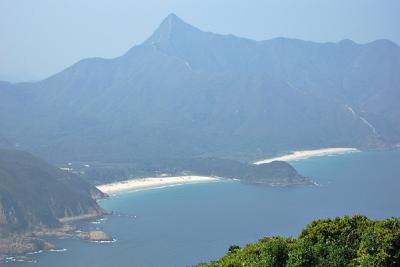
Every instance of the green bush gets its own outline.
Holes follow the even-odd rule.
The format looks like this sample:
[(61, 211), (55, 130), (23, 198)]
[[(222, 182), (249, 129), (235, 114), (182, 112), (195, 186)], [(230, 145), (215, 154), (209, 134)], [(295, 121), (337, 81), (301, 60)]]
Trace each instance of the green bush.
[(254, 244), (249, 244), (242, 248), (238, 246), (231, 246), (227, 254), (219, 260), (209, 263), (204, 263), (197, 265), (204, 267), (208, 266), (217, 267), (242, 267), (246, 266), (257, 267), (272, 267), (323, 266), (400, 266), (400, 218), (392, 218), (380, 221), (373, 221), (364, 216), (358, 215), (352, 217), (346, 216), (339, 218), (314, 221), (305, 228), (297, 239), (280, 237), (267, 237)]

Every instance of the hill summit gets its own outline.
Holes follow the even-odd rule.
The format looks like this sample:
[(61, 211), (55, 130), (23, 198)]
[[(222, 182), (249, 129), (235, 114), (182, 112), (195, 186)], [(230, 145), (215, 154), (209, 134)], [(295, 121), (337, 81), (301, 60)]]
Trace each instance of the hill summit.
[(0, 83), (0, 139), (0, 143), (32, 152), (54, 162), (85, 161), (108, 162), (132, 162), (140, 160), (157, 161), (161, 159), (204, 157), (217, 157), (248, 161), (271, 155), (294, 150), (327, 147), (379, 148), (396, 146), (400, 141), (400, 79), (397, 71), (400, 67), (400, 47), (390, 41), (380, 40), (365, 44), (359, 44), (346, 40), (336, 43), (319, 43), (283, 38), (261, 41), (201, 31), (171, 13), (149, 39), (131, 49), (122, 56), (112, 59), (93, 58), (85, 59), (42, 81), (16, 84)]

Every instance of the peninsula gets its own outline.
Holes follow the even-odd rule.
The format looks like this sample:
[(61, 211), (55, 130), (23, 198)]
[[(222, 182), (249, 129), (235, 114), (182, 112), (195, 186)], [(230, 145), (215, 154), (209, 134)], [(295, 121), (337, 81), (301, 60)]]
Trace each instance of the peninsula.
[(261, 160), (254, 162), (256, 165), (268, 163), (275, 161), (293, 161), (314, 157), (332, 155), (338, 154), (351, 153), (357, 152), (361, 151), (355, 148), (350, 148), (342, 147), (340, 148), (324, 148), (312, 150), (309, 150), (295, 151), (291, 153), (284, 155), (267, 159)]

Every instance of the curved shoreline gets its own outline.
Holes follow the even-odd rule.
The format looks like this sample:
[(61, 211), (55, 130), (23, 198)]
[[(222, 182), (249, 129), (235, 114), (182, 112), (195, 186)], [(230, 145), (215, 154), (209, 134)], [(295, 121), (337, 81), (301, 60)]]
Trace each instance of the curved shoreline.
[(177, 185), (197, 183), (212, 182), (221, 181), (222, 179), (217, 177), (197, 176), (174, 176), (170, 177), (153, 177), (134, 179), (112, 183), (99, 185), (96, 187), (101, 191), (108, 194), (112, 194), (138, 190), (158, 188), (160, 187)]
[(293, 161), (315, 157), (331, 155), (340, 154), (359, 152), (361, 151), (355, 148), (345, 148), (341, 147), (343, 148), (326, 148), (311, 150), (293, 151), (292, 153), (276, 157), (260, 160), (253, 163), (257, 165), (258, 165), (266, 163), (269, 163), (273, 161)]

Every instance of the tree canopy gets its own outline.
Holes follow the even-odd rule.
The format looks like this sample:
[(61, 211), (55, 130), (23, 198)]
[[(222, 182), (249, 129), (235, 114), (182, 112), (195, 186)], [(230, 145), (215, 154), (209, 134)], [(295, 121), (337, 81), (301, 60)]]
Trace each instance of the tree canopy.
[(201, 263), (197, 267), (241, 267), (245, 266), (258, 267), (275, 267), (286, 266), (290, 267), (303, 266), (400, 266), (400, 218), (393, 218), (382, 220), (371, 220), (361, 215), (356, 215), (352, 217), (348, 216), (327, 219), (317, 220), (307, 225), (298, 238), (284, 237), (266, 237), (253, 244), (249, 244), (241, 248), (236, 245), (231, 246), (227, 254), (219, 260), (208, 263)]

